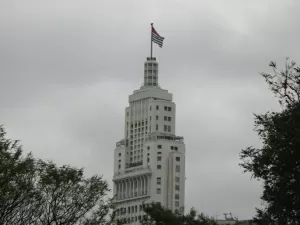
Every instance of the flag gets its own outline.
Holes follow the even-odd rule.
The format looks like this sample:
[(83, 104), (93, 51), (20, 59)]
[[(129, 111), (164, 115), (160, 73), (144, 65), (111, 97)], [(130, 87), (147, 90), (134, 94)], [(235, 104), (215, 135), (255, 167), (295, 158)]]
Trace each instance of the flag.
[(161, 46), (162, 48), (163, 44), (164, 37), (161, 37), (154, 28), (152, 25), (152, 42), (153, 42), (159, 45), (160, 48)]

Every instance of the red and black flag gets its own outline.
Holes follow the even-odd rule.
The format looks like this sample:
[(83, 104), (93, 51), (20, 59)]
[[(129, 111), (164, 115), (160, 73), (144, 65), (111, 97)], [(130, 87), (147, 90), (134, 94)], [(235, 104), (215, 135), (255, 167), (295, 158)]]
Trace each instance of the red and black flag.
[(158, 33), (154, 28), (152, 25), (152, 42), (153, 42), (159, 45), (160, 48), (161, 46), (162, 48), (163, 44), (164, 37), (161, 37)]

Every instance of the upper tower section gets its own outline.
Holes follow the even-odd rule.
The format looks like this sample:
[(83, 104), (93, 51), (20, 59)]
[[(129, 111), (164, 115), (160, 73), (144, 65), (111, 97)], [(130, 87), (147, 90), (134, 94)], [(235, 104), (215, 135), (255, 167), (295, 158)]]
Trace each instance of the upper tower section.
[(158, 85), (158, 64), (155, 57), (147, 57), (147, 60), (144, 64), (144, 80), (143, 87), (159, 86)]

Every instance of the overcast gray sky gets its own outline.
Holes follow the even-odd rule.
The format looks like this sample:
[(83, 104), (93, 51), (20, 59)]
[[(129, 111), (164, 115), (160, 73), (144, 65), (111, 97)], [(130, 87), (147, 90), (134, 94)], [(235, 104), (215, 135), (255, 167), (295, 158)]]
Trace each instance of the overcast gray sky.
[(259, 146), (260, 142), (253, 130), (253, 114), (279, 109), (277, 102), (258, 72), (269, 72), (268, 64), (272, 59), (283, 65), (286, 55), (299, 62), (299, 13), (300, 1), (284, 0), (148, 0), (81, 0), (53, 0), (49, 1), (35, 0), (0, 0), (0, 124), (4, 124), (10, 137), (21, 140), (26, 151), (32, 151), (37, 157), (53, 160), (59, 164), (69, 164), (85, 168), (88, 175), (100, 173), (111, 183), (113, 168), (113, 152), (116, 142), (123, 138), (124, 122), (124, 109), (128, 104), (128, 95), (140, 87), (143, 79), (143, 63), (150, 52), (150, 23), (154, 22), (156, 29), (165, 39), (163, 48), (154, 47), (154, 53), (160, 64), (159, 80), (162, 87), (174, 94), (174, 100), (177, 105), (177, 135), (184, 136), (186, 145), (186, 207), (194, 207), (199, 211), (214, 216), (229, 212), (240, 218), (251, 218), (254, 214), (254, 208), (260, 206), (261, 185), (238, 167), (240, 149), (252, 145)]

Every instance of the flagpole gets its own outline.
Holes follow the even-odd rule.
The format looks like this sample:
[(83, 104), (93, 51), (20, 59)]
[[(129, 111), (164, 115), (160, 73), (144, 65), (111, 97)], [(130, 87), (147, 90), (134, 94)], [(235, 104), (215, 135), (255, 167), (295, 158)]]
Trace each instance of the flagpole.
[(152, 33), (153, 23), (151, 23), (151, 37), (150, 38), (151, 42), (151, 46), (150, 59), (152, 60), (153, 46), (152, 37)]

